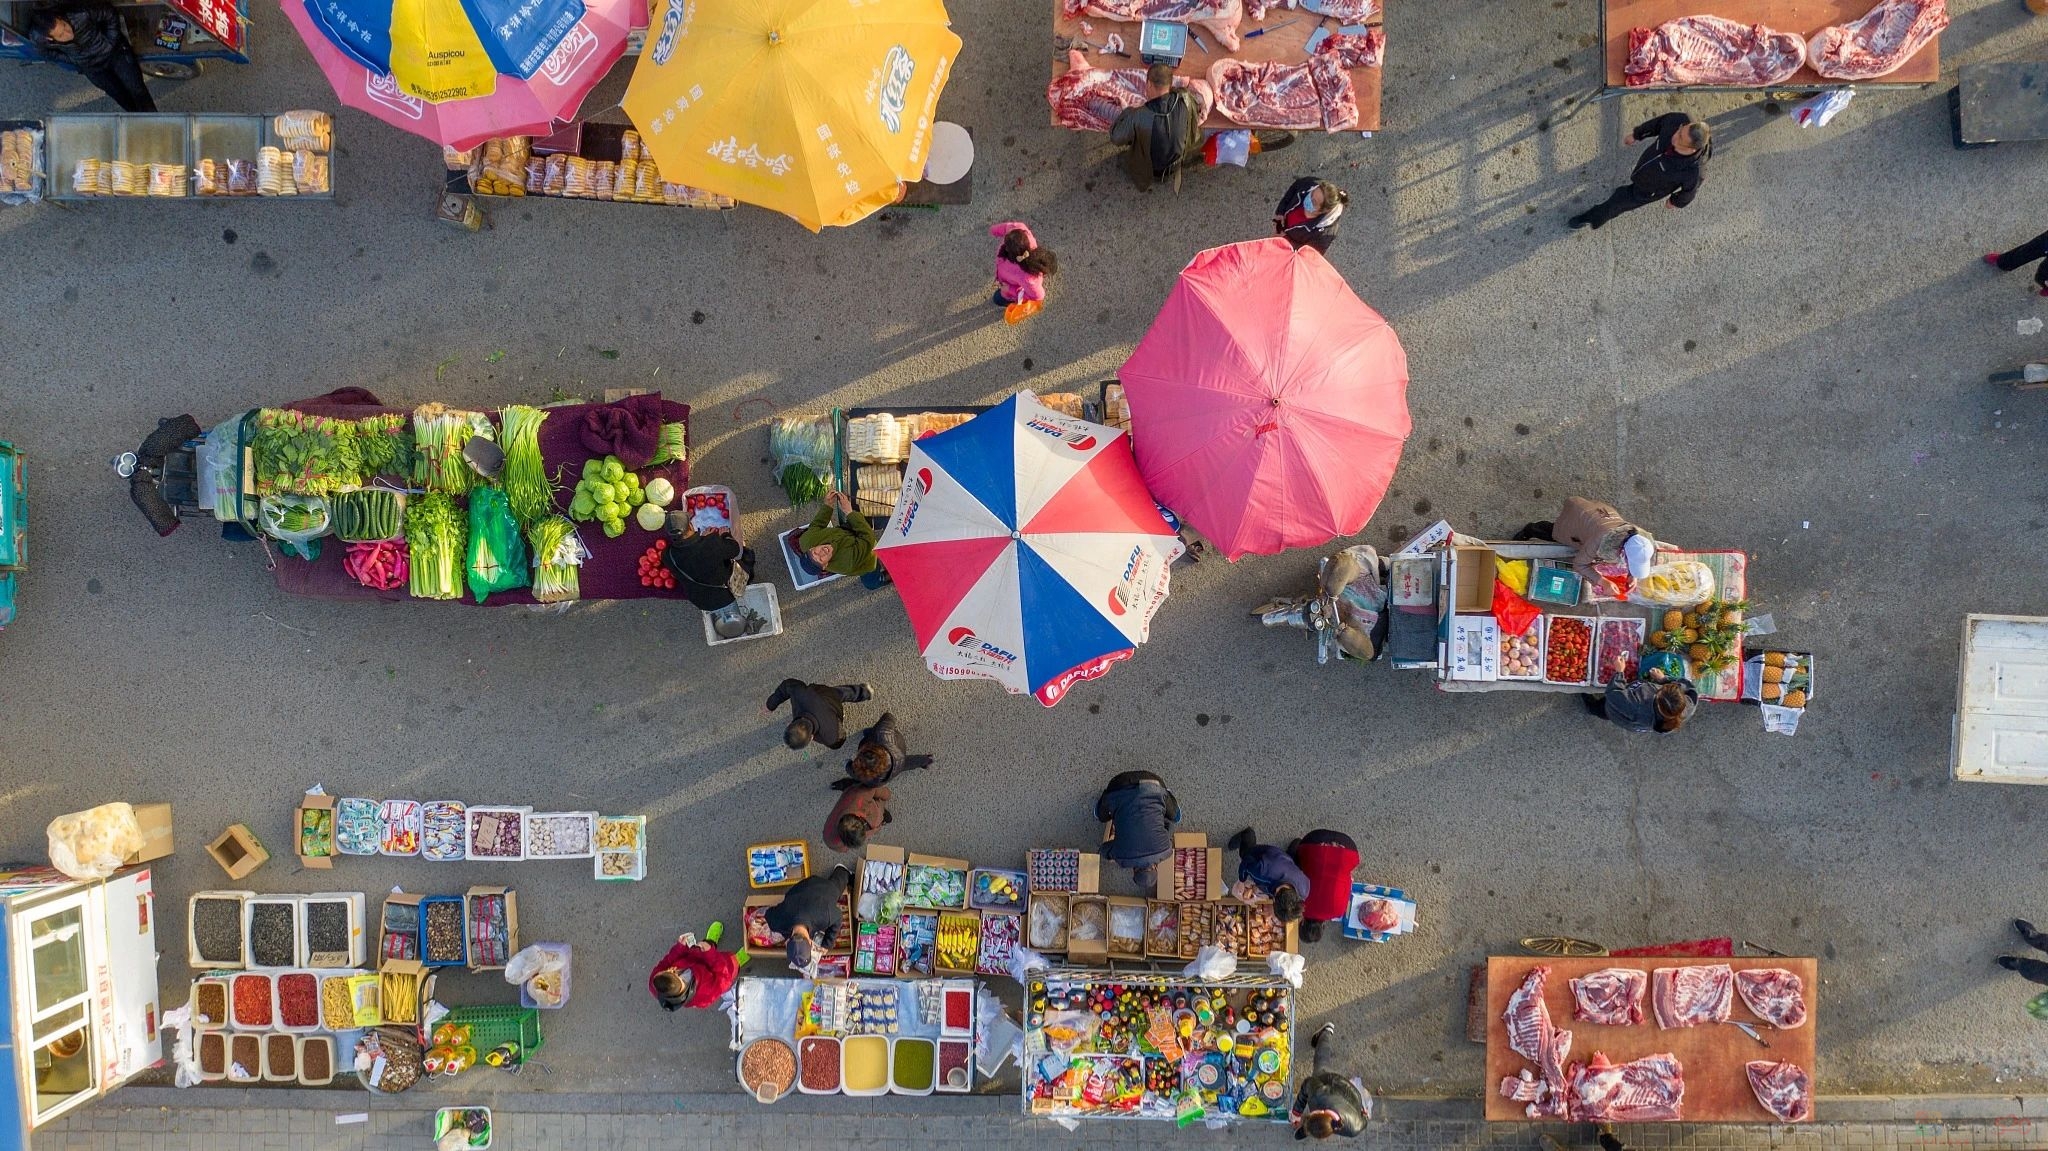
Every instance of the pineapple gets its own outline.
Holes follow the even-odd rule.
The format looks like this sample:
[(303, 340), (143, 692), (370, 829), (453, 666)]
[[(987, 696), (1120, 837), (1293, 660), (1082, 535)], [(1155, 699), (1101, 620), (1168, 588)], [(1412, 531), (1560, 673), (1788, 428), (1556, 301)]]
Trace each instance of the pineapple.
[(1693, 642), (1688, 647), (1686, 653), (1687, 657), (1691, 662), (1704, 666), (1711, 659), (1713, 654), (1710, 648), (1703, 643)]
[(1681, 641), (1687, 644), (1698, 644), (1701, 640), (1701, 633), (1696, 626), (1686, 626), (1679, 634)]
[(1732, 628), (1740, 626), (1743, 621), (1742, 611), (1738, 610), (1725, 610), (1720, 615), (1720, 626)]
[(1766, 682), (1761, 689), (1761, 699), (1766, 702), (1775, 702), (1780, 699), (1782, 692), (1782, 685), (1774, 682)]
[(1763, 655), (1764, 664), (1771, 668), (1784, 668), (1787, 664), (1787, 659), (1785, 653), (1779, 652), (1768, 652)]
[(1649, 643), (1651, 647), (1661, 649), (1668, 647), (1671, 642), (1671, 633), (1662, 629), (1651, 633)]
[(1666, 611), (1663, 618), (1663, 626), (1666, 631), (1677, 631), (1685, 626), (1685, 614), (1677, 609)]
[(1763, 681), (1769, 684), (1781, 684), (1785, 678), (1785, 670), (1781, 667), (1767, 665), (1763, 670)]
[(1784, 696), (1783, 705), (1789, 708), (1803, 708), (1806, 701), (1806, 694), (1804, 690), (1795, 689)]

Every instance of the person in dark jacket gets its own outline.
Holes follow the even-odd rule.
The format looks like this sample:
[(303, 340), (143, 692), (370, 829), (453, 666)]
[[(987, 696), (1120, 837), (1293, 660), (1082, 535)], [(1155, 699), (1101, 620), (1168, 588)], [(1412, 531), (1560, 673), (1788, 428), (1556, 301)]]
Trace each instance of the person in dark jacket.
[[(1610, 1123), (1599, 1123), (1595, 1131), (1597, 1145), (1601, 1151), (1630, 1151), (1616, 1132), (1614, 1125)], [(1545, 1151), (1571, 1151), (1566, 1145), (1553, 1136), (1546, 1134), (1541, 1134), (1538, 1139)]]
[(147, 88), (134, 47), (127, 36), (119, 13), (110, 4), (88, 0), (66, 0), (36, 8), (30, 15), (25, 30), (40, 54), (71, 66), (110, 97), (125, 112), (154, 112), (158, 109)]
[(667, 547), (661, 555), (665, 566), (675, 574), (678, 586), (693, 605), (704, 611), (718, 611), (736, 602), (736, 596), (731, 587), (734, 564), (738, 564), (746, 582), (751, 582), (757, 565), (754, 550), (744, 546), (728, 531), (698, 532), (682, 513), (670, 516)]
[(1325, 1022), (1310, 1039), (1313, 1053), (1311, 1072), (1301, 1083), (1289, 1115), (1297, 1140), (1309, 1138), (1323, 1139), (1335, 1136), (1354, 1138), (1363, 1133), (1371, 1112), (1371, 1098), (1357, 1078), (1344, 1076), (1330, 1068), (1330, 1053), (1335, 1033), (1334, 1024)]
[[(2048, 962), (2030, 957), (2004, 955), (1997, 959), (1998, 966), (2013, 972), (2034, 983), (2048, 985)], [(2022, 940), (2035, 950), (2048, 953), (2048, 936), (2038, 931), (2032, 923), (2023, 919), (2015, 919), (2012, 924)]]
[(1253, 828), (1246, 827), (1235, 835), (1228, 844), (1239, 856), (1238, 879), (1250, 883), (1273, 900), (1275, 916), (1284, 924), (1302, 919), (1304, 903), (1312, 892), (1312, 880), (1287, 851), (1277, 846), (1258, 843)]
[(1108, 782), (1095, 807), (1095, 819), (1110, 824), (1110, 839), (1104, 844), (1101, 855), (1112, 863), (1132, 869), (1137, 885), (1149, 888), (1156, 883), (1156, 865), (1170, 856), (1172, 849), (1172, 827), (1181, 820), (1178, 802), (1159, 776), (1146, 770), (1120, 772)]
[(840, 900), (850, 889), (853, 871), (842, 863), (826, 874), (809, 876), (789, 888), (782, 901), (768, 908), (764, 914), (765, 925), (772, 931), (786, 938), (786, 954), (790, 967), (801, 970), (810, 969), (817, 953), (832, 948), (842, 923)]
[(1303, 900), (1303, 921), (1299, 936), (1303, 941), (1314, 942), (1321, 938), (1323, 923), (1343, 921), (1349, 909), (1353, 873), (1361, 859), (1357, 845), (1347, 834), (1327, 829), (1316, 829), (1290, 844), (1289, 853), (1308, 877), (1310, 886)]
[(1275, 233), (1288, 239), (1294, 248), (1311, 247), (1325, 255), (1337, 236), (1341, 216), (1348, 201), (1348, 194), (1332, 183), (1313, 177), (1303, 177), (1296, 180), (1283, 196), (1273, 216)]
[(2048, 236), (2048, 232), (2043, 232), (2020, 246), (2003, 252), (1988, 252), (1983, 257), (1984, 262), (2003, 272), (2015, 270), (2035, 261), (2043, 261), (2034, 270), (2034, 279), (2041, 296), (2048, 296), (2048, 258)]
[(826, 823), (823, 838), (827, 846), (834, 851), (851, 852), (859, 850), (865, 843), (869, 834), (892, 821), (889, 805), (893, 793), (885, 786), (855, 785), (844, 788)]
[(1603, 695), (1583, 695), (1588, 711), (1607, 719), (1628, 731), (1666, 733), (1677, 731), (1692, 716), (1697, 706), (1697, 689), (1689, 679), (1672, 679), (1661, 669), (1653, 668), (1640, 679), (1626, 683), (1618, 674), (1608, 684)]
[(886, 712), (862, 734), (854, 756), (846, 765), (847, 776), (832, 783), (834, 788), (842, 791), (857, 786), (873, 786), (888, 782), (900, 772), (932, 768), (934, 759), (927, 755), (908, 755), (906, 742), (899, 725), (892, 713)]
[(1155, 183), (1171, 179), (1177, 192), (1182, 167), (1199, 159), (1204, 139), (1200, 101), (1188, 87), (1175, 87), (1173, 67), (1156, 63), (1147, 70), (1144, 104), (1123, 111), (1110, 128), (1111, 141), (1126, 148), (1126, 172), (1140, 190), (1149, 191)]
[(1704, 177), (1704, 167), (1712, 152), (1708, 127), (1684, 113), (1671, 112), (1647, 121), (1623, 138), (1626, 146), (1645, 140), (1653, 140), (1634, 166), (1629, 183), (1617, 189), (1606, 201), (1573, 216), (1568, 221), (1572, 228), (1598, 228), (1617, 215), (1664, 200), (1673, 208), (1684, 208), (1692, 202)]
[(872, 687), (866, 683), (837, 686), (810, 683), (792, 678), (781, 682), (764, 705), (764, 714), (772, 712), (787, 702), (792, 706), (793, 716), (785, 730), (785, 744), (792, 749), (802, 749), (815, 740), (836, 751), (845, 743), (844, 720), (844, 704), (873, 700)]
[(744, 953), (728, 954), (717, 949), (723, 930), (723, 923), (713, 922), (702, 943), (687, 933), (681, 935), (650, 974), (649, 989), (665, 1010), (674, 1011), (687, 1007), (700, 1009), (714, 1006), (734, 984), (739, 967), (749, 958)]

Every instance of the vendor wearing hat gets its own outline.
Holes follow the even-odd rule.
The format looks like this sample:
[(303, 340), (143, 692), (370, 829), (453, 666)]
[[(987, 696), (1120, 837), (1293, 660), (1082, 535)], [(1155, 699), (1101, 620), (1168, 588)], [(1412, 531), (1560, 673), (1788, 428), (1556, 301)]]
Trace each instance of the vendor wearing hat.
[(735, 955), (719, 951), (716, 946), (722, 937), (723, 923), (713, 922), (703, 943), (687, 932), (679, 936), (676, 943), (655, 967), (649, 977), (649, 989), (665, 1010), (674, 1011), (685, 1007), (702, 1009), (714, 1006), (726, 995), (735, 981), (738, 968), (746, 963), (748, 958), (744, 951)]
[(842, 922), (840, 899), (851, 889), (852, 870), (842, 864), (825, 874), (807, 877), (792, 886), (781, 901), (767, 909), (764, 915), (767, 928), (787, 939), (786, 955), (791, 968), (807, 971), (812, 968), (819, 952), (832, 948)]
[(1655, 562), (1656, 541), (1640, 528), (1624, 519), (1613, 506), (1577, 496), (1568, 498), (1554, 521), (1538, 521), (1525, 525), (1516, 535), (1516, 540), (1547, 539), (1577, 549), (1571, 565), (1587, 579), (1604, 582), (1597, 568), (1626, 565), (1631, 581), (1640, 581)]

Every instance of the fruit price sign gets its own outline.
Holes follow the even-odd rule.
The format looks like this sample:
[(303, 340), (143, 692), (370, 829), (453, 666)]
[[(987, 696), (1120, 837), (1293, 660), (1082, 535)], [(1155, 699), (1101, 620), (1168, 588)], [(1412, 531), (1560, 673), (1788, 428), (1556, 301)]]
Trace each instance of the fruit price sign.
[(169, 0), (170, 6), (193, 19), (210, 36), (228, 49), (239, 52), (243, 48), (244, 31), (240, 12), (234, 0)]

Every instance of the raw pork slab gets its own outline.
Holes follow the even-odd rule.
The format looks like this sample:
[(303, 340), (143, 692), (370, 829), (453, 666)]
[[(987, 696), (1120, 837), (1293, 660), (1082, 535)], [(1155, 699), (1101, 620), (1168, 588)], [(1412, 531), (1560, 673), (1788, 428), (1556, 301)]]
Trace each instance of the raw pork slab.
[(1617, 967), (1597, 970), (1569, 981), (1574, 998), (1574, 1018), (1579, 1021), (1615, 1026), (1633, 1026), (1644, 1021), (1644, 1000), (1649, 980), (1648, 976), (1638, 969)]
[(1228, 58), (1213, 63), (1208, 75), (1218, 110), (1228, 119), (1243, 125), (1262, 128), (1339, 131), (1357, 126), (1359, 112), (1349, 74), (1331, 55), (1315, 54), (1306, 63), (1252, 62)]
[(1787, 81), (1807, 60), (1807, 46), (1800, 36), (1778, 32), (1759, 24), (1746, 25), (1711, 15), (1694, 15), (1670, 21), (1655, 28), (1634, 28), (1629, 35), (1629, 54), (1623, 70), (1627, 86), (1670, 86), (1703, 85), (1739, 87), (1764, 87)]
[(1319, 42), (1314, 50), (1316, 54), (1332, 56), (1343, 69), (1382, 67), (1385, 40), (1383, 28), (1373, 27), (1362, 33), (1332, 33)]
[(1504, 1015), (1510, 1049), (1538, 1066), (1540, 1080), (1526, 1069), (1502, 1082), (1499, 1092), (1507, 1098), (1528, 1103), (1526, 1114), (1533, 1119), (1562, 1117), (1566, 1112), (1564, 1063), (1573, 1039), (1572, 1033), (1555, 1029), (1543, 997), (1550, 967), (1539, 964), (1531, 969), (1522, 986), (1511, 997)]
[(1750, 1085), (1760, 1104), (1773, 1115), (1783, 1122), (1804, 1122), (1812, 1117), (1812, 1096), (1810, 1075), (1794, 1063), (1760, 1060), (1746, 1063), (1745, 1067)]
[(1569, 1115), (1574, 1121), (1635, 1122), (1680, 1120), (1684, 1085), (1681, 1064), (1669, 1053), (1654, 1054), (1616, 1066), (1602, 1053), (1596, 1052), (1591, 1063), (1572, 1067), (1569, 1097)]
[(1803, 981), (1795, 972), (1781, 968), (1752, 968), (1735, 973), (1736, 988), (1743, 1001), (1754, 1014), (1777, 1028), (1790, 1030), (1799, 1027), (1806, 1021), (1807, 1013), (1803, 995)]
[(1244, 16), (1242, 0), (1064, 0), (1063, 9), (1068, 18), (1087, 17), (1133, 23), (1147, 19), (1196, 25), (1212, 33), (1225, 51), (1236, 51), (1241, 45), (1238, 27)]
[(1337, 21), (1340, 25), (1351, 24), (1360, 24), (1369, 19), (1378, 6), (1375, 0), (1321, 0), (1316, 10), (1320, 15)]
[(1822, 77), (1839, 80), (1867, 80), (1887, 75), (1905, 64), (1950, 23), (1945, 0), (1882, 0), (1864, 16), (1853, 23), (1824, 28), (1808, 43), (1807, 58)]
[[(1077, 130), (1108, 132), (1121, 111), (1144, 104), (1145, 74), (1143, 69), (1093, 69), (1079, 49), (1069, 52), (1069, 70), (1051, 81), (1046, 92), (1056, 125)], [(1177, 85), (1185, 86), (1196, 94), (1199, 104), (1197, 122), (1207, 118), (1215, 102), (1209, 86), (1201, 80), (1176, 80)]]
[(1656, 968), (1653, 973), (1653, 997), (1655, 1013), (1660, 1027), (1669, 1029), (1729, 1020), (1732, 1008), (1734, 979), (1731, 968), (1726, 963), (1675, 968)]

